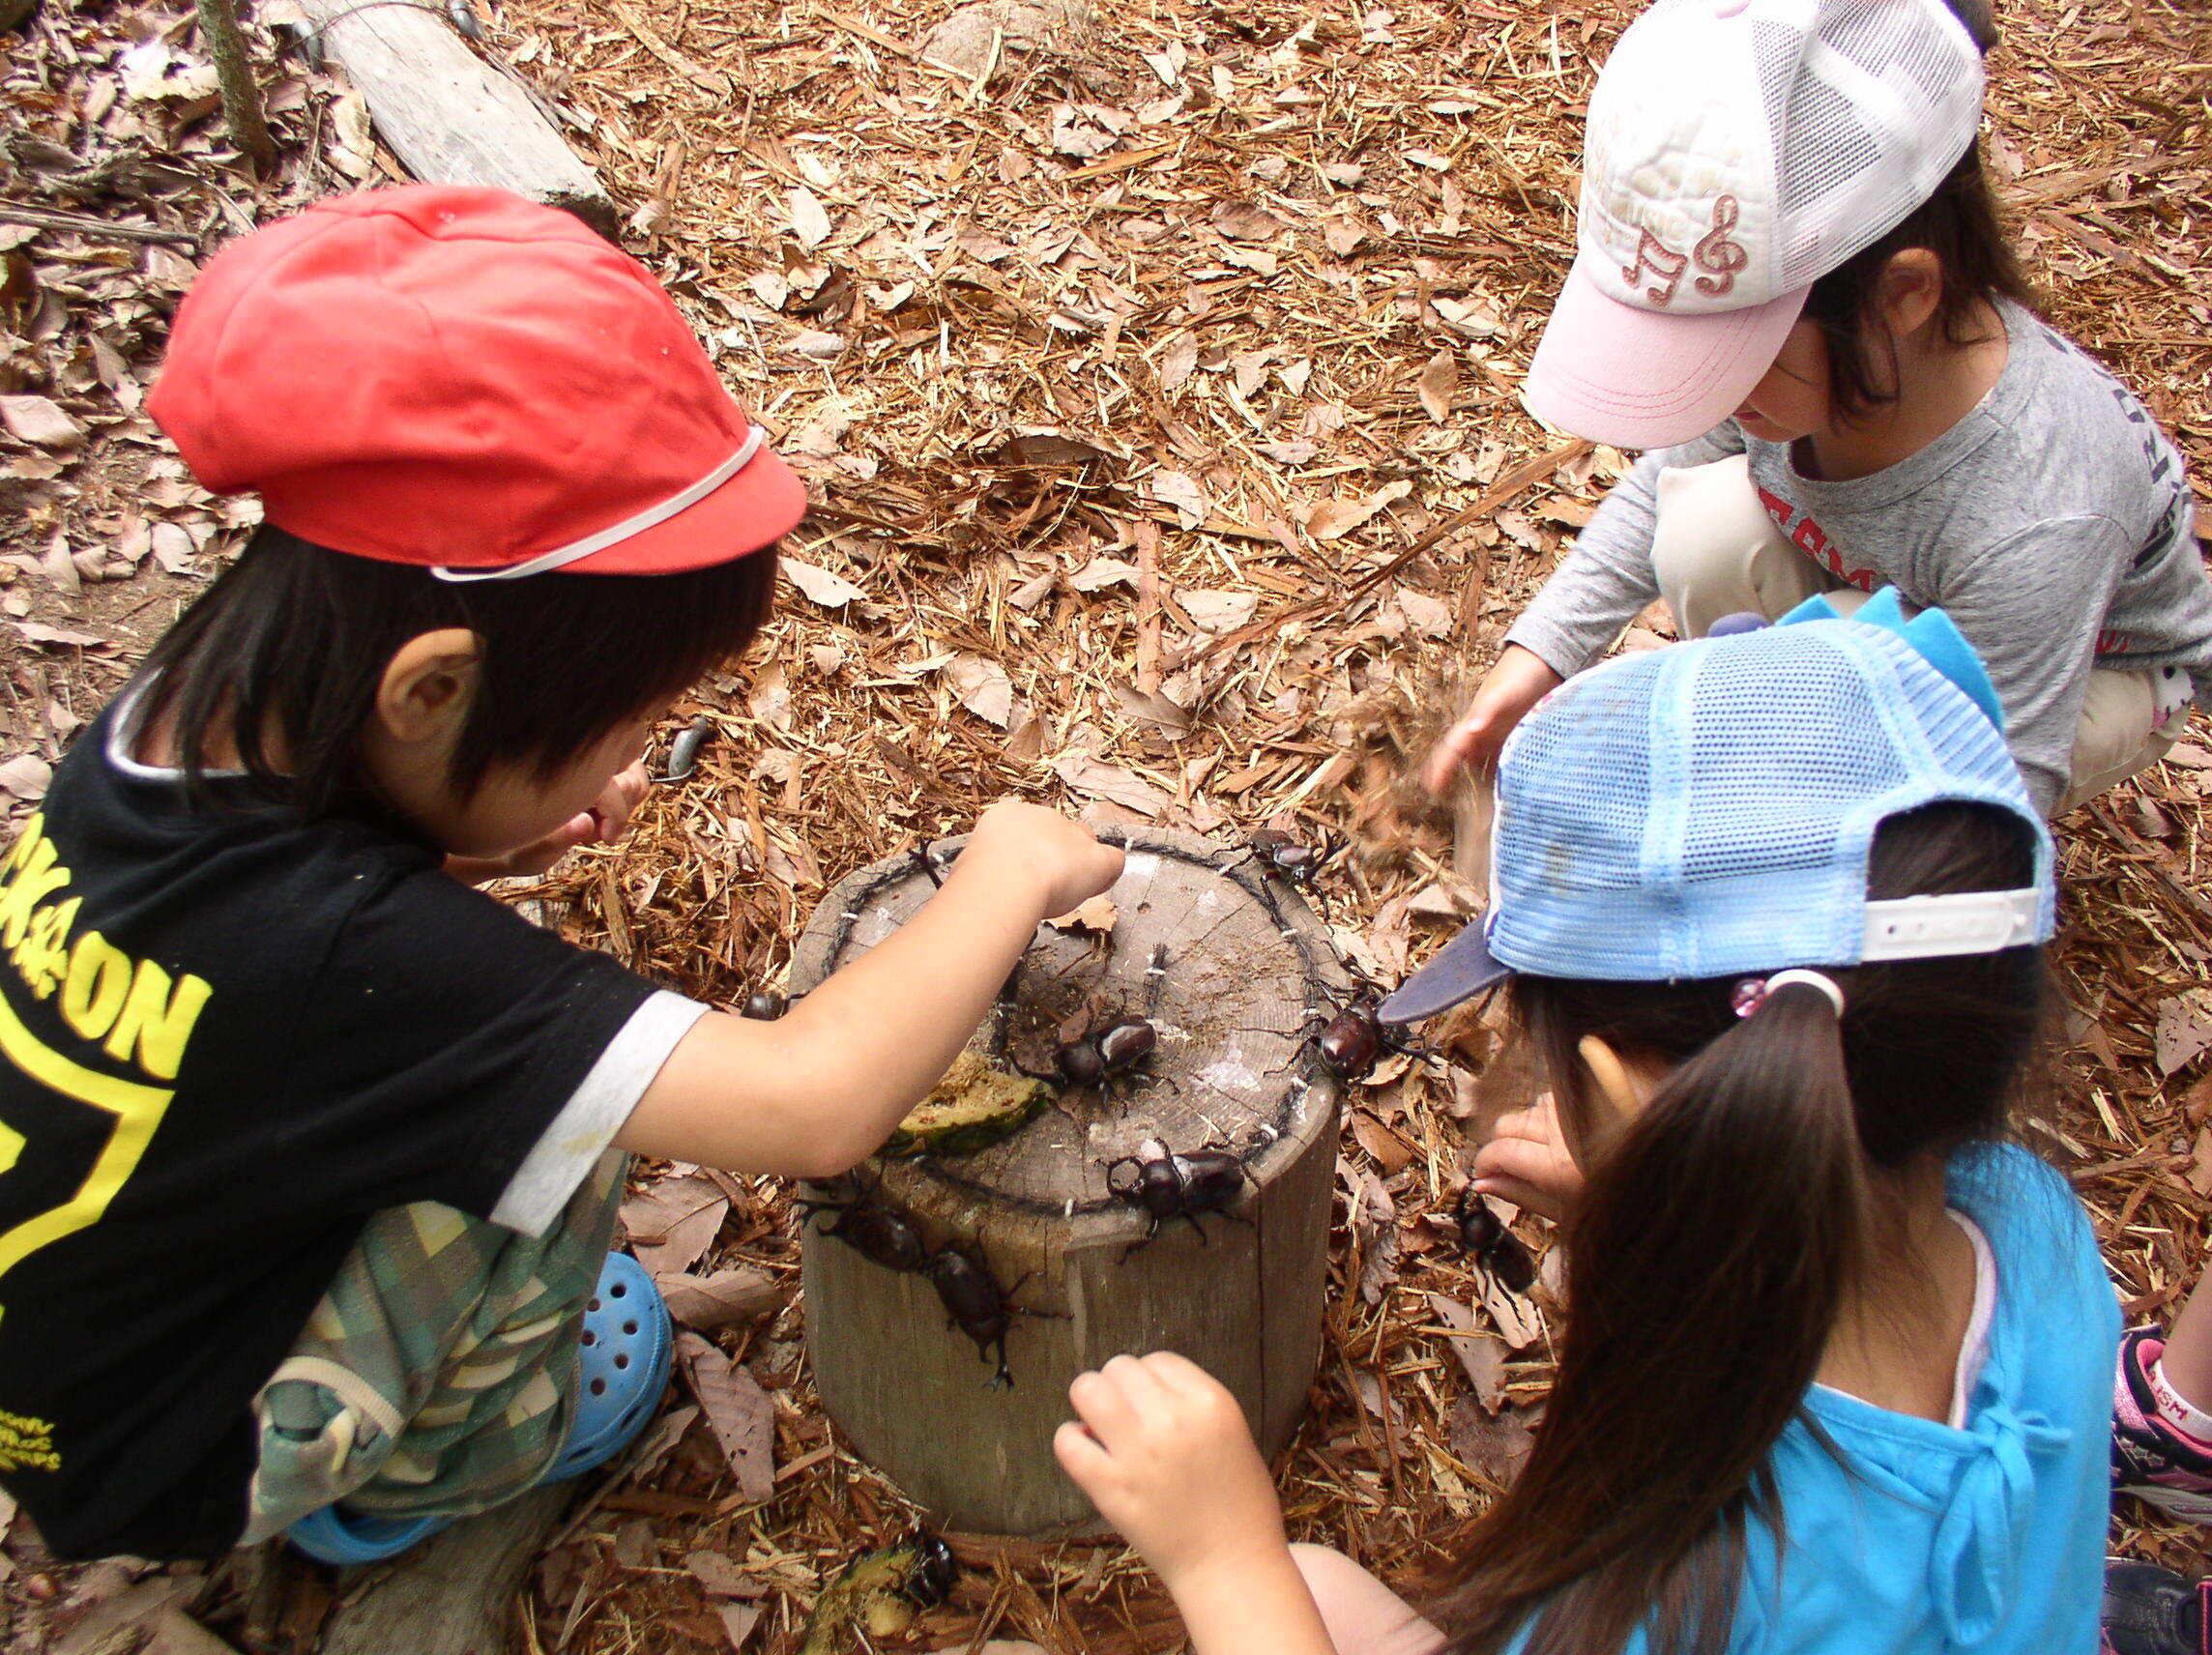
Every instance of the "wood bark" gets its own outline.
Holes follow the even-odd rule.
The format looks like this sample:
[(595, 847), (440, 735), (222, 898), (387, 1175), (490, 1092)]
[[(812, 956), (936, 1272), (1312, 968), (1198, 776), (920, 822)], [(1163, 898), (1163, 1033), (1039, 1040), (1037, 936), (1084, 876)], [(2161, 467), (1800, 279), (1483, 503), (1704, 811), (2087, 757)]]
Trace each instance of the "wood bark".
[(620, 215), (591, 169), (573, 154), (519, 83), (480, 58), (439, 12), (415, 4), (379, 4), (354, 10), (357, 0), (303, 0), (306, 15), (322, 33), (324, 51), (340, 63), (366, 100), (375, 130), (414, 176), (425, 182), (497, 187), (571, 211), (605, 235), (616, 233)]
[(513, 1602), (526, 1574), (576, 1487), (572, 1483), (532, 1491), (504, 1505), (457, 1523), (387, 1566), (364, 1575), (362, 1584), (349, 1590), (324, 1625), (320, 1655), (503, 1655), (513, 1646)]
[(246, 43), (235, 10), (236, 0), (197, 0), (198, 22), (217, 73), (226, 125), (234, 142), (264, 177), (275, 168), (276, 149), (265, 122), (259, 89), (254, 80)]
[[(1098, 1523), (1086, 1498), (1061, 1472), (1049, 1447), (1073, 1376), (1117, 1354), (1174, 1349), (1207, 1368), (1237, 1396), (1265, 1453), (1284, 1446), (1298, 1424), (1320, 1354), (1338, 1090), (1306, 1047), (1315, 1010), (1339, 1002), (1349, 986), (1320, 922), (1297, 895), (1246, 861), (1225, 873), (1208, 864), (1220, 848), (1185, 835), (1131, 830), (1113, 931), (1103, 939), (1042, 928), (1017, 980), (1016, 1001), (977, 1036), (1008, 1066), (1037, 1068), (1055, 1037), (1117, 1011), (1142, 1011), (1154, 944), (1170, 949), (1160, 1004), (1150, 1011), (1162, 1033), (1147, 1078), (1063, 1099), (1009, 1142), (969, 1155), (875, 1162), (876, 1198), (909, 1213), (931, 1249), (955, 1245), (980, 1261), (1022, 1308), (1007, 1336), (1012, 1386), (987, 1389), (993, 1366), (947, 1318), (926, 1275), (885, 1268), (813, 1222), (803, 1241), (803, 1287), (809, 1356), (820, 1396), (843, 1437), (949, 1528), (1033, 1535), (1087, 1530)], [(1168, 1224), (1146, 1245), (1147, 1215), (1106, 1196), (1106, 1165), (1149, 1137), (1182, 1152), (1215, 1146), (1243, 1154), (1249, 1181), (1233, 1212)], [(830, 893), (795, 955), (792, 986), (801, 991), (885, 935), (932, 891), (922, 873), (883, 883), (909, 859), (861, 871)]]

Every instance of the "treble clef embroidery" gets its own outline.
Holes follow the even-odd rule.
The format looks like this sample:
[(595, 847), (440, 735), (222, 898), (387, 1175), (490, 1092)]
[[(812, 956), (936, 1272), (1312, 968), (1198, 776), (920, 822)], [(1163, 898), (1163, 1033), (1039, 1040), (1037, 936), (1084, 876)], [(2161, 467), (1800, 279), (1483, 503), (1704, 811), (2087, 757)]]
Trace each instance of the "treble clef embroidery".
[(1736, 276), (1750, 262), (1745, 247), (1729, 236), (1738, 221), (1738, 203), (1732, 195), (1721, 195), (1715, 203), (1712, 216), (1712, 228), (1694, 245), (1693, 255), (1700, 269), (1714, 273), (1712, 276), (1699, 276), (1694, 284), (1700, 292), (1716, 296), (1732, 291)]
[(1623, 278), (1633, 287), (1647, 270), (1660, 280), (1644, 290), (1647, 298), (1661, 307), (1667, 306), (1674, 295), (1689, 259), (1668, 247), (1645, 226), (1641, 231), (1634, 263), (1620, 267)]

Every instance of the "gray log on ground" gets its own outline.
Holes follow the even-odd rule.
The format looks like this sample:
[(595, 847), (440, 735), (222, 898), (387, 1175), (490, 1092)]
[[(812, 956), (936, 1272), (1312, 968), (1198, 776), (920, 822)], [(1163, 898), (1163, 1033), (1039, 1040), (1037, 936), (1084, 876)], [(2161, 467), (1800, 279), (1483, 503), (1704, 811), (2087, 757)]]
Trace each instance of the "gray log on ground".
[[(884, 1268), (812, 1221), (803, 1242), (804, 1311), (811, 1366), (822, 1400), (844, 1437), (947, 1527), (988, 1533), (1042, 1535), (1095, 1527), (1091, 1505), (1059, 1469), (1050, 1446), (1073, 1376), (1117, 1354), (1174, 1349), (1209, 1370), (1237, 1395), (1266, 1453), (1284, 1447), (1299, 1421), (1320, 1355), (1339, 1089), (1305, 1051), (1314, 1009), (1342, 1001), (1350, 986), (1321, 922), (1297, 895), (1248, 863), (1222, 872), (1208, 862), (1222, 848), (1185, 834), (1107, 828), (1128, 838), (1128, 866), (1113, 893), (1119, 914), (1106, 939), (1043, 927), (1022, 966), (1014, 998), (978, 1031), (976, 1047), (1026, 1070), (1044, 1066), (1056, 1038), (1117, 1011), (1144, 1012), (1153, 945), (1170, 949), (1153, 1020), (1161, 1032), (1148, 1080), (1068, 1094), (1007, 1141), (970, 1153), (873, 1162), (861, 1177), (882, 1177), (877, 1197), (909, 1212), (931, 1249), (956, 1244), (981, 1260), (1017, 1305), (1049, 1315), (1016, 1317), (1007, 1337), (1012, 1387), (985, 1388), (993, 1367), (948, 1320), (927, 1277)], [(1224, 1147), (1243, 1156), (1249, 1182), (1232, 1211), (1171, 1224), (1123, 1259), (1147, 1230), (1146, 1215), (1107, 1196), (1107, 1166), (1149, 1138), (1178, 1151)], [(859, 872), (830, 892), (796, 951), (790, 987), (802, 991), (886, 936), (932, 894), (930, 880), (911, 857)]]
[(524, 1578), (576, 1489), (572, 1483), (534, 1491), (480, 1516), (462, 1520), (390, 1564), (364, 1576), (358, 1589), (349, 1587), (322, 1630), (320, 1655), (506, 1655), (515, 1645), (513, 1606)]
[(606, 235), (615, 234), (620, 215), (592, 169), (574, 155), (519, 83), (480, 58), (439, 12), (412, 4), (384, 4), (355, 11), (356, 0), (302, 0), (308, 22), (323, 30), (323, 45), (364, 94), (378, 133), (415, 177), (425, 182), (497, 187), (573, 212)]

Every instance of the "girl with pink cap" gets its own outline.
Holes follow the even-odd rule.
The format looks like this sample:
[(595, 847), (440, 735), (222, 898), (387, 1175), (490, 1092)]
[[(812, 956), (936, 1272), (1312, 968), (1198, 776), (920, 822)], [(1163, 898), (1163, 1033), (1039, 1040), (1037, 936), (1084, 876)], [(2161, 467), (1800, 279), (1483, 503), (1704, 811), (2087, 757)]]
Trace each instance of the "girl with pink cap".
[(1659, 0), (1623, 34), (1590, 96), (1576, 259), (1531, 364), (1524, 398), (1541, 420), (1602, 443), (1644, 451), (1512, 629), (1498, 663), (1427, 762), (1427, 780), (1441, 790), (1461, 764), (1489, 768), (1506, 732), (1550, 689), (1595, 659), (1648, 603), (1663, 597), (1686, 638), (1737, 612), (1778, 616), (1823, 591), (1840, 611), (1889, 586), (1912, 608), (1944, 607), (1985, 659), (2003, 705), (2010, 746), (2042, 808), (2064, 810), (2157, 761), (2177, 737), (2198, 685), (2212, 685), (2212, 590), (2196, 552), (2195, 505), (2178, 454), (2133, 394), (2034, 314), (2028, 288), (2002, 235), (1976, 147), (1988, 29), (1979, 0)]

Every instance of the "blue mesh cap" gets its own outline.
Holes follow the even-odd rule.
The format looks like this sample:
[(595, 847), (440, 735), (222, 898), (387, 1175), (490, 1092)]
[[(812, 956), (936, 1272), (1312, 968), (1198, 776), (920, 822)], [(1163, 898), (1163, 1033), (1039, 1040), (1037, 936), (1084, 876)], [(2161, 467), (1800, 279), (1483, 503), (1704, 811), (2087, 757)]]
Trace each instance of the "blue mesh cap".
[[(1808, 620), (1741, 635), (1703, 640), (1617, 658), (1568, 681), (1509, 736), (1499, 760), (1489, 911), (1382, 1003), (1384, 1021), (1410, 1022), (1446, 1008), (1513, 971), (1598, 981), (1662, 980), (1977, 952), (2050, 939), (2055, 919), (2052, 840), (1998, 730), (1976, 698), (1925, 657), (1906, 631), (1854, 620)], [(2013, 812), (2036, 835), (2036, 882), (2023, 891), (1868, 901), (1869, 848), (1882, 820), (1935, 801), (1982, 801)], [(1956, 676), (1981, 678), (1971, 653), (1943, 665)]]

